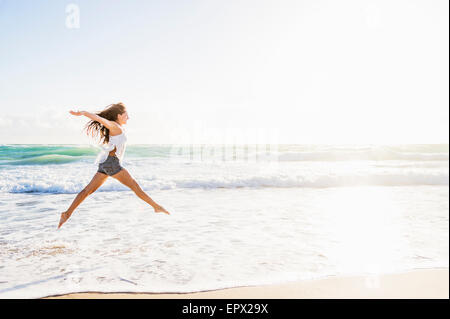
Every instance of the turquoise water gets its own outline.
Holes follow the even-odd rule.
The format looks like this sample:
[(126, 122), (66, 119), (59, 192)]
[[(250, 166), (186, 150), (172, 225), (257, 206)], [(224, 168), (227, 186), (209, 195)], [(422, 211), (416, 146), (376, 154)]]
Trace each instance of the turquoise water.
[[(237, 153), (245, 154), (246, 150), (248, 156), (274, 154), (278, 156), (276, 160), (287, 161), (324, 161), (347, 160), (448, 160), (449, 144), (386, 145), (382, 146), (366, 145), (291, 145), (237, 145), (233, 146), (223, 145), (128, 145), (126, 153), (129, 158), (168, 158), (172, 156), (180, 156), (176, 151), (182, 149), (184, 157), (189, 158), (192, 153), (208, 152), (210, 156), (220, 157), (223, 153), (227, 152), (231, 155)], [(61, 164), (85, 160), (93, 159), (100, 149), (92, 145), (0, 145), (0, 165), (34, 165)]]
[[(35, 165), (60, 164), (74, 162), (86, 159), (94, 158), (99, 151), (97, 147), (92, 146), (66, 145), (4, 145), (0, 147), (0, 165)], [(138, 157), (150, 157), (167, 156), (170, 146), (128, 146), (127, 153), (129, 156)]]

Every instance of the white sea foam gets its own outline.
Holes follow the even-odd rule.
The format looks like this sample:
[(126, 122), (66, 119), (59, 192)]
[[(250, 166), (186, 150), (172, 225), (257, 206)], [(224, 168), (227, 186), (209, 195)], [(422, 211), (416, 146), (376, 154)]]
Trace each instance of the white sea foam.
[(318, 190), (313, 188), (243, 189), (214, 189), (207, 191), (196, 189), (176, 189), (151, 192), (152, 198), (166, 207), (172, 215), (153, 214), (150, 207), (130, 192), (100, 192), (87, 199), (60, 230), (56, 231), (60, 213), (68, 207), (74, 195), (61, 195), (42, 194), (37, 195), (0, 193), (0, 240), (0, 298), (33, 298), (56, 294), (82, 291), (187, 292), (250, 285), (276, 283), (344, 274), (392, 272), (417, 268), (448, 267), (448, 188), (439, 186), (389, 187), (372, 186), (365, 188), (329, 188)]
[[(138, 181), (143, 190), (159, 190), (192, 188), (197, 189), (231, 188), (262, 188), (266, 187), (285, 188), (315, 188), (342, 187), (366, 185), (391, 186), (450, 185), (448, 172), (425, 172), (401, 171), (396, 172), (363, 174), (359, 173), (336, 174), (332, 175), (324, 174), (306, 174), (294, 175), (282, 174), (245, 176), (228, 174), (215, 177), (193, 177), (180, 178), (174, 177), (170, 179), (162, 177), (151, 179), (143, 178)], [(75, 177), (71, 179), (66, 177), (56, 179), (50, 178), (40, 178), (9, 176), (5, 176), (0, 182), (0, 192), (17, 193), (41, 193), (70, 194), (80, 192), (88, 183), (88, 179)], [(107, 183), (97, 191), (101, 192), (130, 190), (125, 186), (119, 183)]]

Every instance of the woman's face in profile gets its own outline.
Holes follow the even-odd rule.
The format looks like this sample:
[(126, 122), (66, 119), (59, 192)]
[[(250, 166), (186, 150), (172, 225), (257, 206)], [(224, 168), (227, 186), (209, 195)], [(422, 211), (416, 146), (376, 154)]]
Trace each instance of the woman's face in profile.
[(126, 124), (129, 118), (127, 111), (126, 111), (123, 113), (118, 115), (118, 121), (122, 126), (122, 124)]

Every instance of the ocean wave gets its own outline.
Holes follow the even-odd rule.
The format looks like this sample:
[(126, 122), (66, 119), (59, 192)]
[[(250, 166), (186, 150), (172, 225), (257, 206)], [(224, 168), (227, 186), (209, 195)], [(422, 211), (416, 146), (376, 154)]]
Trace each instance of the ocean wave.
[[(363, 186), (408, 186), (431, 185), (449, 185), (449, 178), (448, 173), (439, 173), (433, 174), (429, 173), (410, 172), (394, 174), (392, 173), (361, 175), (356, 174), (352, 175), (319, 175), (306, 177), (304, 176), (290, 176), (281, 174), (270, 176), (226, 177), (221, 178), (161, 180), (156, 179), (148, 180), (137, 180), (144, 190), (190, 189), (217, 189), (222, 188), (227, 189), (244, 188), (263, 188), (267, 187), (282, 188), (317, 188)], [(12, 193), (43, 193), (66, 194), (78, 193), (87, 185), (83, 182), (46, 181), (27, 181), (29, 182), (8, 183), (2, 184), (0, 181), (0, 191)], [(98, 191), (102, 192), (119, 191), (126, 191), (130, 189), (118, 183), (103, 185)]]
[(18, 160), (0, 161), (0, 165), (14, 165), (12, 166), (21, 165), (42, 165), (57, 164), (61, 164), (79, 161), (86, 157), (53, 154), (51, 155), (44, 155), (26, 158)]
[(39, 145), (10, 145), (0, 147), (0, 165), (11, 165), (15, 166), (20, 165), (37, 165), (60, 164), (68, 163), (78, 161), (86, 158), (93, 157), (98, 153), (98, 149), (93, 147), (79, 146), (59, 146), (55, 145), (51, 146)]
[[(324, 147), (319, 145), (305, 146), (300, 145), (271, 147), (269, 151), (264, 151), (262, 147), (256, 148), (247, 148), (243, 146), (232, 146), (210, 145), (203, 147), (186, 145), (182, 146), (172, 145), (128, 145), (126, 153), (126, 159), (150, 159), (154, 160), (167, 159), (175, 161), (194, 161), (202, 159), (202, 161), (227, 159), (228, 160), (245, 161), (249, 160), (286, 162), (319, 161), (327, 162), (340, 161), (386, 161), (390, 160), (413, 161), (449, 161), (448, 146), (442, 145), (382, 146), (347, 147), (337, 146)], [(94, 158), (100, 150), (96, 146), (70, 145), (9, 145), (0, 147), (0, 165), (34, 165), (63, 164), (82, 160), (88, 158)]]

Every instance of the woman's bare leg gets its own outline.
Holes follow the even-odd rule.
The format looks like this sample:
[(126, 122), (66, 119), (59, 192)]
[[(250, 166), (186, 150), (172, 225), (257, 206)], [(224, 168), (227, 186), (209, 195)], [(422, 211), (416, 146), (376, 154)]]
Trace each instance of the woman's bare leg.
[(154, 208), (155, 212), (162, 212), (167, 214), (171, 214), (170, 213), (151, 199), (141, 188), (135, 180), (124, 167), (121, 171), (116, 174), (111, 177), (113, 177), (129, 188), (134, 191), (137, 196), (146, 202)]
[(84, 200), (87, 197), (94, 192), (105, 182), (108, 177), (108, 175), (101, 173), (97, 172), (94, 176), (90, 182), (76, 197), (73, 201), (68, 210), (62, 213), (58, 227), (58, 229), (68, 220), (73, 212)]

